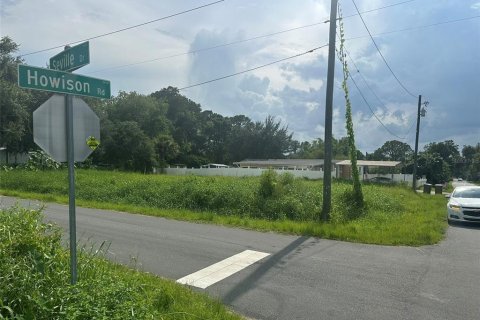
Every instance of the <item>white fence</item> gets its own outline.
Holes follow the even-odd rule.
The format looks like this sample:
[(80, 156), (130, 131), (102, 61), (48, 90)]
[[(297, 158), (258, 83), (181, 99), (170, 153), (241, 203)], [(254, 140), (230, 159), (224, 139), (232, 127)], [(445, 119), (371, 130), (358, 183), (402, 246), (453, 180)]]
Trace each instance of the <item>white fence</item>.
[[(180, 168), (165, 168), (164, 171), (167, 175), (178, 175), (182, 176), (187, 175), (210, 176), (232, 176), (236, 177), (253, 176), (259, 176), (268, 169), (256, 168)], [(368, 180), (377, 177), (384, 177), (398, 183), (404, 183), (411, 186), (413, 175), (411, 174), (364, 174), (362, 177), (363, 180)], [(296, 177), (312, 179), (323, 179), (323, 171), (301, 170), (290, 170), (274, 169), (278, 174), (289, 173)], [(421, 187), (426, 183), (426, 179), (417, 179), (417, 187)], [(332, 177), (336, 178), (336, 171), (332, 169)]]
[(0, 150), (0, 165), (6, 164), (8, 158), (8, 164), (22, 164), (26, 162), (27, 162), (29, 156), (28, 153), (8, 153), (8, 156), (6, 150)]
[[(412, 186), (413, 176), (412, 174), (364, 174), (363, 176), (363, 180), (369, 180), (376, 177), (381, 177), (390, 179), (394, 182), (399, 183), (403, 183)], [(421, 187), (425, 184), (427, 180), (424, 178), (420, 179), (417, 179), (417, 187)]]
[[(233, 176), (237, 177), (250, 176), (259, 176), (268, 169), (254, 168), (164, 168), (166, 175), (187, 175), (210, 176)], [(323, 179), (323, 171), (299, 170), (273, 170), (280, 174), (285, 173), (289, 173), (296, 177), (301, 177), (311, 179)], [(332, 171), (332, 177), (335, 177), (335, 171)]]

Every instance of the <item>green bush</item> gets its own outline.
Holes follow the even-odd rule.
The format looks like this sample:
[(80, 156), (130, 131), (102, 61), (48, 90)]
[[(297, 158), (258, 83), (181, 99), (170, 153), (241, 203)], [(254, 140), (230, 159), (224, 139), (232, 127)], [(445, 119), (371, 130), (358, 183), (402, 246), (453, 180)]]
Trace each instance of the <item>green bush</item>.
[(264, 199), (268, 199), (269, 198), (274, 197), (276, 189), (277, 183), (277, 173), (273, 170), (267, 170), (262, 173), (260, 179), (260, 184), (258, 192), (259, 196)]
[(62, 164), (58, 162), (51, 158), (48, 154), (41, 150), (37, 151), (30, 151), (28, 154), (28, 159), (26, 163), (22, 165), (25, 169), (34, 171), (41, 170), (55, 170), (61, 168)]
[(319, 211), (320, 198), (318, 192), (316, 193), (310, 188), (306, 187), (306, 182), (295, 178), (291, 173), (285, 173), (278, 175), (274, 170), (269, 170), (264, 172), (261, 176), (256, 198), (255, 212), (255, 216), (261, 218), (269, 220), (283, 220), (287, 219), (297, 221), (302, 221), (313, 220)]
[[(278, 175), (275, 171), (265, 171), (261, 177), (214, 177), (147, 175), (132, 173), (86, 169), (76, 169), (76, 198), (80, 200), (135, 206), (154, 209), (192, 210), (222, 216), (234, 216), (274, 220), (312, 221), (317, 219), (322, 207), (322, 182), (294, 178), (290, 173)], [(350, 182), (335, 181), (332, 187), (332, 220), (338, 222), (361, 218), (372, 211), (381, 211), (389, 213), (404, 212), (401, 199), (393, 195), (400, 190), (406, 189), (398, 186), (389, 187), (365, 184), (364, 189), (365, 206), (358, 206), (352, 199)], [(67, 197), (68, 191), (67, 170), (39, 171), (35, 172), (17, 169), (1, 173), (0, 188), (5, 189)]]
[(173, 282), (116, 265), (92, 254), (107, 250), (102, 246), (96, 250), (80, 250), (78, 257), (78, 281), (76, 285), (70, 285), (69, 258), (67, 253), (61, 246), (61, 233), (57, 227), (50, 224), (42, 223), (42, 215), (40, 210), (29, 210), (17, 207), (0, 210), (0, 319), (151, 319), (199, 319), (241, 319), (231, 313), (220, 304)]

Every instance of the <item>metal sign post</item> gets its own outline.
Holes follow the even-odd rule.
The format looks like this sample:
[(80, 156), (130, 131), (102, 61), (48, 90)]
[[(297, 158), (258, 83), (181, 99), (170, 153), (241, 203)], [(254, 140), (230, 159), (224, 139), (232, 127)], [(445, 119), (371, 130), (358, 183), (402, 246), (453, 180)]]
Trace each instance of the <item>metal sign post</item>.
[[(66, 126), (67, 140), (66, 138), (67, 152), (68, 180), (69, 184), (69, 211), (70, 257), (71, 284), (75, 285), (77, 281), (77, 258), (76, 235), (76, 217), (75, 194), (75, 185), (74, 162), (74, 151), (73, 124), (73, 96), (70, 94), (65, 94), (65, 102)], [(70, 46), (65, 46), (64, 52), (72, 51)], [(72, 68), (65, 68), (66, 71), (74, 69)]]
[(73, 126), (73, 96), (68, 94), (65, 95), (66, 115), (67, 148), (68, 177), (69, 185), (69, 220), (70, 242), (70, 255), (71, 277), (71, 284), (74, 285), (77, 281), (77, 261), (76, 238), (76, 217), (75, 194), (75, 186), (74, 163), (74, 149)]
[(67, 161), (68, 167), (69, 199), (69, 225), (71, 284), (75, 285), (77, 281), (76, 213), (75, 198), (75, 182), (74, 161), (84, 161), (88, 156), (99, 144), (98, 138), (100, 134), (99, 119), (84, 101), (73, 95), (81, 95), (100, 98), (110, 98), (110, 81), (92, 78), (70, 73), (70, 72), (90, 63), (89, 44), (86, 42), (72, 48), (68, 46), (60, 53), (50, 59), (50, 67), (56, 70), (35, 67), (24, 65), (18, 65), (18, 85), (23, 88), (62, 93), (66, 96), (54, 95), (33, 112), (34, 142), (57, 161), (62, 162)]

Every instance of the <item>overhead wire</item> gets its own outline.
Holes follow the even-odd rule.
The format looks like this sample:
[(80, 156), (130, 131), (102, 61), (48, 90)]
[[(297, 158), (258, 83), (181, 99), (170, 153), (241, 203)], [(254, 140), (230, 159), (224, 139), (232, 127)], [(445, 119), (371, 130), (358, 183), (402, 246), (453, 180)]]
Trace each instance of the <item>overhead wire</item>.
[(306, 25), (292, 28), (272, 33), (256, 36), (249, 38), (230, 42), (209, 47), (202, 48), (181, 53), (156, 58), (132, 63), (113, 67), (109, 67), (97, 70), (90, 72), (93, 73), (108, 70), (119, 68), (127, 67), (135, 65), (157, 61), (172, 58), (181, 56), (191, 54), (207, 51), (219, 48), (233, 45), (243, 43), (250, 41), (268, 37), (285, 33), (297, 30), (311, 27), (327, 23), (329, 21), (323, 21), (325, 22), (320, 22)]
[(401, 140), (405, 140), (406, 138), (407, 137), (402, 137), (391, 131), (380, 119), (375, 113), (373, 110), (372, 106), (370, 104), (366, 99), (363, 93), (356, 82), (353, 78), (354, 77), (350, 77), (350, 78), (354, 84), (361, 96), (364, 101), (370, 110), (372, 114), (376, 119), (383, 127), (385, 130), (389, 132), (392, 136), (396, 137)]
[(409, 129), (405, 135), (405, 140), (408, 139), (408, 135), (409, 136), (411, 131), (415, 125), (416, 123), (414, 120), (413, 122)]
[(357, 74), (359, 74), (362, 79), (366, 85), (367, 87), (377, 99), (384, 107), (386, 109), (385, 103), (381, 100), (373, 89), (368, 83), (363, 75), (360, 71), (357, 65), (346, 48), (345, 47), (345, 52), (346, 52), (349, 58), (353, 64), (356, 70)]
[(363, 18), (355, 2), (355, 0), (351, 0), (354, 5), (362, 22), (377, 50), (382, 58), (382, 59), (394, 77), (400, 85), (405, 91), (406, 92), (413, 97), (417, 97), (416, 95), (412, 94), (398, 78), (386, 60), (378, 46), (372, 35)]
[[(232, 42), (202, 49), (194, 50), (188, 52), (141, 61), (133, 63), (96, 70), (90, 73), (100, 72), (100, 71), (126, 67), (171, 58), (193, 53), (201, 52), (235, 44), (272, 36), (319, 25), (328, 23), (329, 21), (327, 17), (324, 21), (301, 26), (263, 35), (257, 36), (247, 39)], [(136, 25), (110, 32), (84, 39), (66, 43), (70, 44), (74, 44), (94, 39), (124, 31), (138, 27), (158, 21), (163, 20), (209, 6), (223, 1), (225, 0), (221, 0), (198, 7), (187, 10), (171, 15), (149, 21)], [(361, 13), (367, 13), (381, 10), (417, 0), (409, 0), (397, 3), (364, 11)], [(61, 48), (65, 45), (62, 44), (57, 46), (31, 52), (18, 56), (22, 57), (55, 49)], [(358, 13), (349, 15), (343, 18), (349, 18), (358, 15)]]
[(209, 80), (198, 83), (191, 85), (186, 86), (178, 89), (179, 91), (199, 86), (213, 82), (236, 76), (242, 74), (256, 70), (262, 68), (278, 63), (288, 60), (311, 53), (315, 51), (328, 46), (328, 44), (326, 44), (301, 53), (285, 58), (278, 60), (259, 66), (238, 72), (223, 76)]
[[(94, 36), (80, 40), (75, 41), (66, 43), (67, 44), (74, 44), (91, 40), (103, 37), (121, 32), (132, 29), (149, 24), (159, 21), (168, 19), (177, 16), (194, 11), (223, 2), (225, 0), (220, 0), (212, 2), (197, 7), (186, 10), (173, 14), (149, 21), (135, 25), (127, 27), (113, 31)], [(18, 57), (23, 57), (34, 54), (52, 50), (54, 49), (63, 48), (65, 44), (60, 45), (36, 51), (21, 55)]]
[[(276, 32), (260, 35), (245, 39), (203, 48), (161, 57), (116, 66), (108, 67), (88, 72), (91, 73), (96, 73), (102, 71), (124, 68), (137, 65), (158, 61), (173, 58), (190, 54), (194, 54), (219, 48), (233, 45), (268, 37), (293, 31), (305, 28), (307, 28), (324, 24), (329, 20), (321, 22), (306, 25), (283, 30)], [(374, 37), (377, 36), (420, 29), (445, 24), (459, 22), (473, 19), (480, 18), (480, 14), (476, 16), (468, 17), (451, 20), (425, 25), (389, 31), (380, 33), (372, 34)], [(346, 41), (369, 37), (368, 33), (367, 35), (348, 38), (345, 39)], [(372, 10), (367, 11), (371, 12)]]
[[(367, 87), (377, 99), (383, 106), (386, 109), (388, 109), (383, 101), (379, 97), (370, 85), (366, 79), (360, 71), (360, 70), (347, 49), (345, 47), (345, 52), (346, 52), (350, 60), (353, 64), (356, 70), (356, 73), (359, 74), (363, 81), (366, 85)], [(383, 125), (384, 125), (379, 119), (376, 115), (372, 109), (370, 109), (370, 110), (377, 120)], [(405, 140), (413, 126), (412, 124), (412, 126), (407, 132), (404, 136)]]
[[(363, 13), (361, 14), (368, 13), (384, 9), (400, 5), (411, 2), (416, 1), (418, 0), (407, 0), (402, 2), (392, 4), (377, 8), (364, 11), (360, 12)], [(343, 19), (353, 17), (359, 15), (358, 13), (354, 14), (351, 14), (343, 17)], [(337, 18), (337, 20), (339, 19), (341, 18)]]
[[(403, 32), (408, 31), (421, 29), (446, 24), (458, 22), (480, 18), (480, 14), (475, 16), (465, 17), (452, 20), (443, 21), (431, 24), (423, 25), (395, 30), (388, 31), (379, 33), (373, 34), (373, 36), (387, 35), (388, 34)], [(348, 38), (345, 40), (353, 40), (362, 38), (369, 37), (369, 35), (362, 35), (364, 36), (360, 36)]]

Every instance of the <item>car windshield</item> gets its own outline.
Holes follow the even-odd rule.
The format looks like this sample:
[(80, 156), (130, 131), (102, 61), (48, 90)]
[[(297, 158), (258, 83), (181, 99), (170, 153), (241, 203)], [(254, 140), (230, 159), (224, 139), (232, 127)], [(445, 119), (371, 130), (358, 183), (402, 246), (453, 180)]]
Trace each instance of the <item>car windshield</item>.
[(454, 192), (453, 197), (460, 198), (480, 198), (480, 188), (474, 188), (476, 189), (471, 189), (457, 190)]

